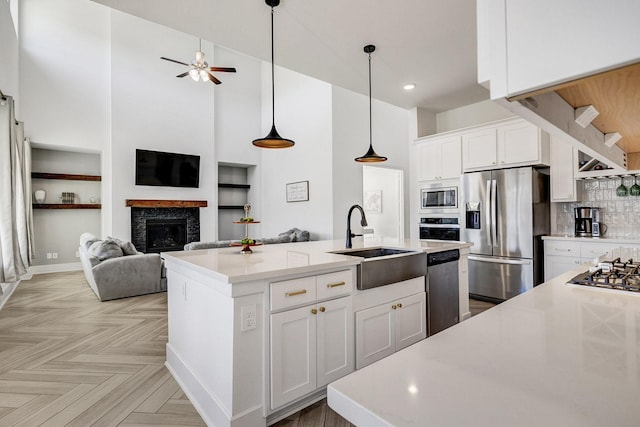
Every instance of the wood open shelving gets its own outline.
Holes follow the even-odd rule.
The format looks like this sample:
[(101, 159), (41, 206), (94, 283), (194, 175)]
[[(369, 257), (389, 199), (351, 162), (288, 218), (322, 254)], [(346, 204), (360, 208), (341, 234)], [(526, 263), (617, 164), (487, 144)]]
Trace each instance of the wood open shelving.
[(73, 180), (88, 181), (101, 181), (101, 175), (70, 174), (50, 173), (36, 172), (31, 173), (32, 178), (43, 179)]
[(101, 209), (101, 204), (77, 204), (73, 203), (55, 204), (41, 204), (35, 203), (32, 205), (34, 209)]
[(158, 200), (136, 199), (126, 199), (125, 204), (128, 207), (155, 208), (153, 207), (168, 208), (194, 208), (207, 207), (209, 203), (205, 200)]

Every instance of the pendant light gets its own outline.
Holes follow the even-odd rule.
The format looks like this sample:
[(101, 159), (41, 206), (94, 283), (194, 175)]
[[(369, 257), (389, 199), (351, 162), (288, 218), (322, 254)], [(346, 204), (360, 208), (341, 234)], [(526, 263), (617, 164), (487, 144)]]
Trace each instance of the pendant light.
[(271, 7), (271, 68), (272, 104), (272, 127), (270, 133), (263, 138), (253, 140), (252, 145), (263, 148), (288, 148), (294, 146), (295, 142), (292, 140), (281, 137), (277, 131), (275, 125), (275, 105), (274, 72), (274, 8), (280, 4), (280, 0), (265, 0), (266, 4)]
[(365, 163), (372, 162), (383, 162), (387, 160), (387, 157), (381, 156), (376, 153), (373, 148), (372, 143), (372, 108), (371, 85), (371, 53), (375, 51), (375, 45), (366, 45), (364, 48), (364, 52), (368, 54), (369, 70), (369, 131), (370, 141), (369, 148), (365, 155), (355, 158), (355, 162), (361, 162)]

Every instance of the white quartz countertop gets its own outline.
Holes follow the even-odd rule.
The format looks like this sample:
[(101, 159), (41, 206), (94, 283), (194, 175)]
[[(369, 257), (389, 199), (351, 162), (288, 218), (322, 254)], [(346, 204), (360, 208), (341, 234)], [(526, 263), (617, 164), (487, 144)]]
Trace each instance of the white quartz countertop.
[[(173, 262), (187, 266), (227, 283), (235, 283), (276, 277), (291, 274), (299, 274), (334, 268), (346, 267), (359, 264), (363, 259), (329, 252), (345, 250), (345, 240), (327, 240), (254, 246), (252, 254), (240, 254), (240, 247), (170, 252), (161, 253), (169, 265)], [(470, 248), (472, 243), (429, 240), (394, 240), (375, 238), (353, 238), (353, 249), (384, 246), (396, 248), (413, 249), (429, 253), (440, 252), (445, 250)]]
[(550, 235), (546, 236), (542, 236), (542, 240), (551, 240), (574, 241), (578, 242), (599, 243), (612, 243), (634, 245), (640, 245), (640, 240), (636, 239), (610, 238), (605, 236), (597, 238), (587, 237), (579, 237), (563, 235)]
[(640, 295), (565, 285), (578, 271), (569, 272), (382, 360), (331, 383), (328, 388), (328, 405), (357, 426), (492, 426), (577, 426), (640, 426)]

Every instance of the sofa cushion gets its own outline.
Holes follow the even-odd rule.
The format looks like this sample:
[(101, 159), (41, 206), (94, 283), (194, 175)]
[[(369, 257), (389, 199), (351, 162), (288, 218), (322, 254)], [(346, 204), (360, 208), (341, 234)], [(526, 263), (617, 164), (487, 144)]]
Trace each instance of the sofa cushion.
[(286, 234), (281, 234), (277, 236), (279, 237), (266, 238), (262, 239), (258, 239), (258, 241), (264, 244), (286, 243), (288, 243), (292, 241), (290, 235)]
[(112, 258), (119, 257), (123, 256), (123, 252), (119, 245), (115, 242), (111, 240), (99, 240), (94, 242), (89, 246), (88, 251), (89, 254), (97, 258), (101, 261)]
[(80, 237), (79, 242), (80, 246), (86, 249), (87, 249), (95, 242), (101, 240), (91, 233), (87, 232), (84, 232)]
[(109, 236), (106, 240), (109, 240), (115, 242), (121, 248), (124, 255), (134, 255), (138, 254), (138, 252), (132, 242), (120, 240), (120, 239)]

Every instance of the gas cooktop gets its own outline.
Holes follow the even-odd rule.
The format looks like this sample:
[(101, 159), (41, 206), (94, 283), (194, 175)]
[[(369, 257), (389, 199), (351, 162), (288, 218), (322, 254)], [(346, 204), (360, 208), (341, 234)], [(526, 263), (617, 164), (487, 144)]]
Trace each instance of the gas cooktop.
[(569, 281), (569, 284), (581, 285), (593, 287), (626, 291), (633, 292), (640, 292), (640, 262), (630, 259), (623, 261), (619, 257), (613, 260), (601, 262), (596, 266), (591, 268), (586, 272), (576, 276)]

